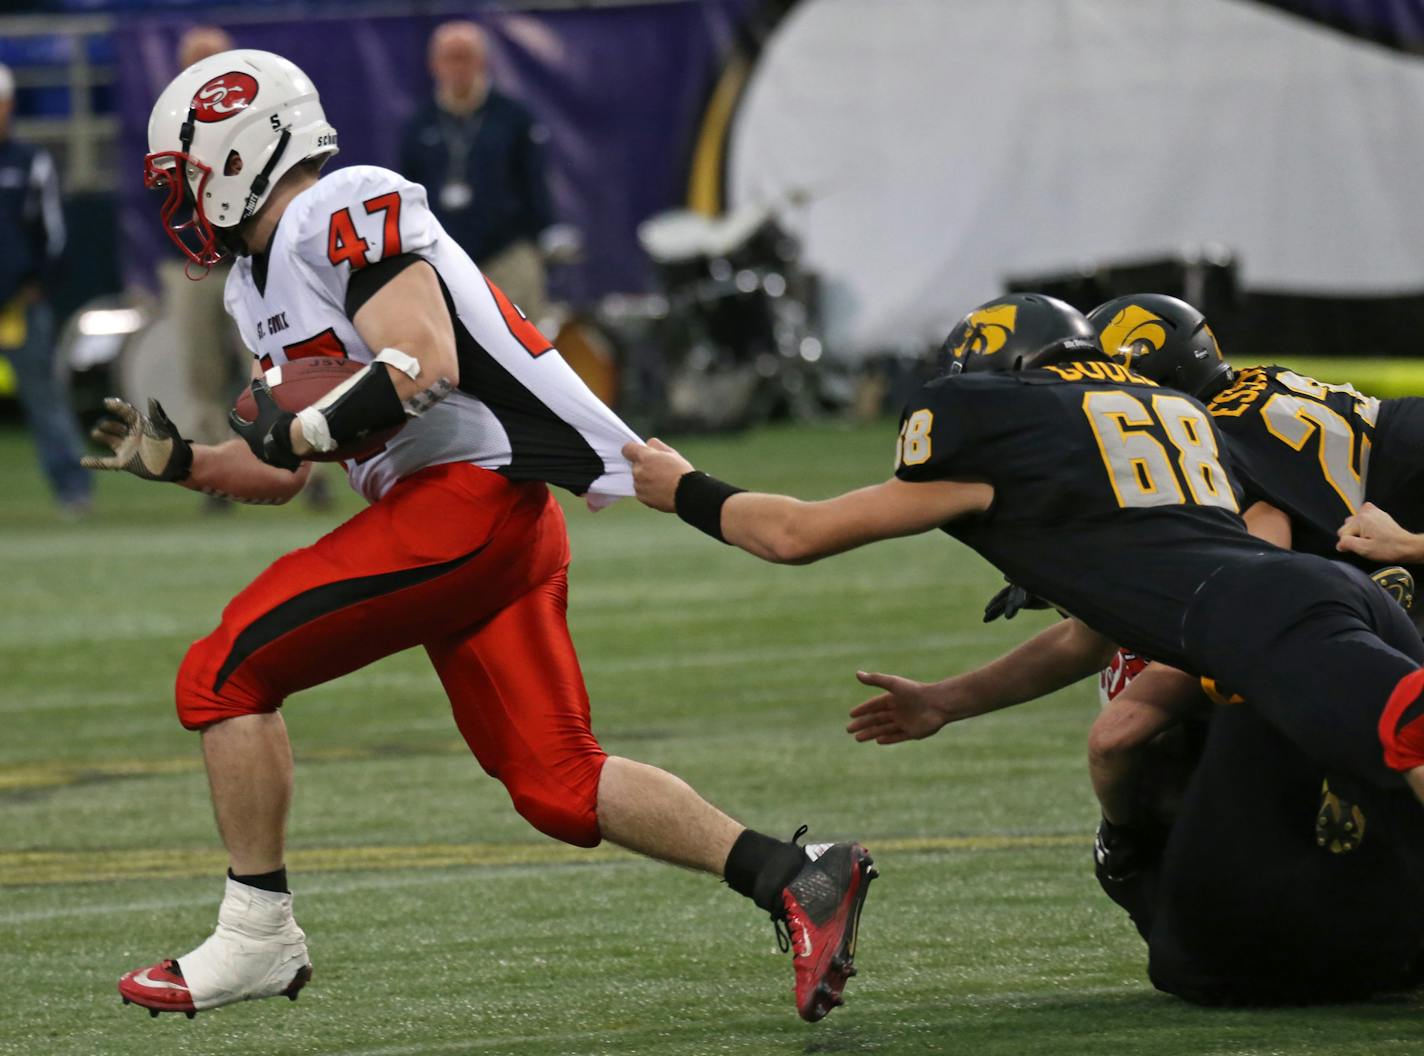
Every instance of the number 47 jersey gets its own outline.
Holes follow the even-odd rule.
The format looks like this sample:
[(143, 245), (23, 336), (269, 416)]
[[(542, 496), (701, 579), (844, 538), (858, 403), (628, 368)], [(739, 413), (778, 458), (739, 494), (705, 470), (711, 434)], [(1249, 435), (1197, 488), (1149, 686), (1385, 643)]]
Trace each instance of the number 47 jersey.
[(1088, 361), (1020, 372), (951, 375), (928, 383), (906, 409), (897, 446), (897, 477), (911, 482), (946, 479), (986, 481), (994, 487), (994, 504), (982, 514), (952, 522), (943, 529), (976, 550), (1017, 584), (1076, 617), (1115, 642), (1149, 658), (1185, 666), (1182, 618), (1201, 585), (1230, 566), (1276, 549), (1248, 535), (1239, 515), (1239, 492), (1219, 436), (1203, 405), (1186, 395), (1161, 388), (1109, 361)]
[(424, 189), (381, 167), (355, 166), (335, 171), (292, 199), (282, 216), (267, 253), (239, 259), (228, 277), (224, 300), (246, 344), (265, 370), (308, 356), (336, 356), (368, 364), (380, 350), (367, 347), (352, 322), (363, 305), (404, 268), (424, 261), (436, 271), (454, 327), (460, 377), (457, 391), (405, 427), (377, 455), (345, 463), (353, 487), (373, 502), (398, 480), (425, 466), (464, 461), (522, 480), (543, 480), (586, 496), (594, 507), (632, 493), (631, 470), (619, 450), (637, 435), (596, 398), (540, 332), (482, 273), (429, 212)]

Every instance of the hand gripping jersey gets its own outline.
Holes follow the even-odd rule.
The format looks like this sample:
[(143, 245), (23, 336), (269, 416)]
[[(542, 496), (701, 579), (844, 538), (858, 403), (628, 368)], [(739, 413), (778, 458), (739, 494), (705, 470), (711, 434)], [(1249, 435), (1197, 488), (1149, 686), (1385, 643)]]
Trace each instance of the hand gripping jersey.
[(1131, 651), (1189, 669), (1182, 634), (1183, 615), (1201, 585), (1225, 566), (1276, 550), (1244, 532), (1235, 485), (1210, 416), (1196, 399), (1159, 387), (1112, 362), (1085, 362), (1014, 373), (961, 374), (933, 380), (906, 406), (897, 453), (897, 476), (908, 481), (951, 479), (987, 481), (995, 488), (994, 504), (985, 513), (946, 524), (944, 530), (972, 547), (1021, 587), (1046, 599)]
[(1294, 549), (1340, 559), (1335, 547), (1337, 529), (1364, 501), (1380, 402), (1346, 385), (1327, 385), (1277, 365), (1241, 370), (1230, 387), (1215, 396), (1207, 406), (1218, 428), (1227, 438), (1243, 494), (1242, 510), (1261, 500), (1285, 512), (1291, 518)]
[(364, 344), (349, 317), (360, 308), (351, 295), (352, 276), (366, 268), (410, 254), (432, 264), (445, 289), (455, 331), (460, 377), (458, 390), (418, 419), (411, 421), (377, 455), (345, 463), (353, 488), (375, 502), (397, 481), (426, 466), (465, 461), (517, 480), (542, 480), (588, 496), (593, 507), (633, 493), (631, 472), (619, 449), (637, 436), (589, 390), (546, 339), (484, 276), (429, 212), (424, 189), (381, 167), (353, 166), (328, 175), (290, 201), (266, 254), (237, 261), (226, 282), (225, 303), (248, 347), (266, 369), (307, 356), (335, 356), (369, 363), (377, 352)]

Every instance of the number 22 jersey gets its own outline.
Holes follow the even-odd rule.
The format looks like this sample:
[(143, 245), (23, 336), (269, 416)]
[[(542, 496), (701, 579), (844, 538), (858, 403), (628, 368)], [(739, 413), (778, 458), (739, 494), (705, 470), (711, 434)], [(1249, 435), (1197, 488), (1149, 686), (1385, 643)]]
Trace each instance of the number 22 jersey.
[(1380, 403), (1347, 385), (1328, 385), (1279, 366), (1243, 368), (1229, 387), (1212, 398), (1206, 407), (1230, 445), (1236, 475), (1243, 489), (1243, 509), (1262, 499), (1290, 516), (1294, 549), (1342, 560), (1335, 548), (1338, 528), (1364, 501)]
[(1187, 668), (1182, 635), (1184, 615), (1202, 584), (1231, 566), (1277, 549), (1247, 534), (1239, 514), (1240, 498), (1223, 445), (1203, 405), (1186, 395), (1160, 387), (1114, 363), (1094, 360), (1020, 372), (951, 375), (929, 382), (905, 408), (897, 450), (897, 476), (909, 482), (948, 479), (988, 482), (994, 489), (994, 502), (987, 511), (946, 524), (943, 529), (977, 551), (1019, 585), (1079, 619), (1113, 641), (1147, 657)]
[(402, 477), (426, 466), (465, 461), (519, 480), (542, 480), (584, 495), (594, 507), (633, 493), (631, 471), (619, 450), (637, 435), (597, 399), (532, 323), (485, 277), (430, 213), (423, 188), (386, 169), (355, 165), (334, 172), (291, 199), (264, 254), (239, 259), (229, 274), (224, 301), (250, 351), (266, 370), (308, 356), (335, 356), (369, 364), (380, 350), (367, 347), (351, 320), (379, 286), (374, 277), (388, 278), (417, 259), (431, 264), (441, 281), (454, 327), (460, 376), (458, 390), (405, 427), (376, 455), (345, 463), (353, 487), (373, 502)]

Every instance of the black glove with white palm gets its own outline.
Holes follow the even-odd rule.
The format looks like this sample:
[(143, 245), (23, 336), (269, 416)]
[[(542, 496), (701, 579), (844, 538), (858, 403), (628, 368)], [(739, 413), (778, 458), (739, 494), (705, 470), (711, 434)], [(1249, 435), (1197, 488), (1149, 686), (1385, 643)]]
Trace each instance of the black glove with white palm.
[(92, 438), (113, 450), (112, 456), (84, 456), (80, 463), (90, 470), (124, 471), (146, 480), (176, 482), (186, 479), (190, 472), (193, 459), (192, 449), (156, 399), (148, 400), (148, 414), (142, 414), (125, 400), (112, 397), (105, 400), (105, 410), (112, 416), (101, 420), (91, 433)]

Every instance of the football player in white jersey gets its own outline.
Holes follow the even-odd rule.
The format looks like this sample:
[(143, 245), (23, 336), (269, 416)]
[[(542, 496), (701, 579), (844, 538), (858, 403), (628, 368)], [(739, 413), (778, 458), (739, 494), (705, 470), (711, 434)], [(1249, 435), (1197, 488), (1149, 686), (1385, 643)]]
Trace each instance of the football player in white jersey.
[[(319, 177), (338, 144), (311, 83), (295, 65), (272, 53), (238, 49), (186, 69), (161, 93), (150, 118), (146, 182), (168, 192), (162, 213), (168, 233), (199, 273), (233, 253), (225, 300), (254, 356), (255, 421), (233, 420), (242, 438), (215, 446), (189, 445), (154, 401), (146, 415), (114, 399), (115, 419), (96, 433), (115, 453), (88, 464), (252, 502), (283, 503), (302, 489), (308, 455), (351, 449), (365, 436), (400, 428), (382, 450), (345, 465), (353, 485), (372, 505), (323, 538), (278, 560), (230, 603), (217, 629), (191, 647), (177, 676), (177, 711), (184, 726), (201, 731), (205, 763), (230, 868), (217, 929), (193, 951), (125, 974), (118, 985), (125, 1002), (187, 1014), (250, 998), (296, 994), (312, 974), (304, 935), (294, 920), (284, 865), (285, 827), (292, 786), (292, 756), (280, 708), (286, 696), (415, 645), (426, 648), (450, 700), (457, 725), (484, 769), (504, 783), (517, 810), (540, 831), (578, 846), (609, 840), (642, 854), (715, 874), (784, 924), (794, 958), (798, 1012), (813, 1021), (841, 1002), (872, 863), (858, 843), (803, 847), (746, 829), (669, 773), (604, 753), (590, 731), (588, 698), (566, 624), (568, 544), (562, 515), (546, 484), (558, 484), (601, 504), (632, 493), (631, 471), (618, 450), (636, 436), (590, 393), (557, 352), (445, 234), (428, 209), (424, 189), (383, 168), (357, 166)], [(344, 357), (366, 366), (313, 406), (292, 414), (277, 408), (263, 372), (311, 355)]]

